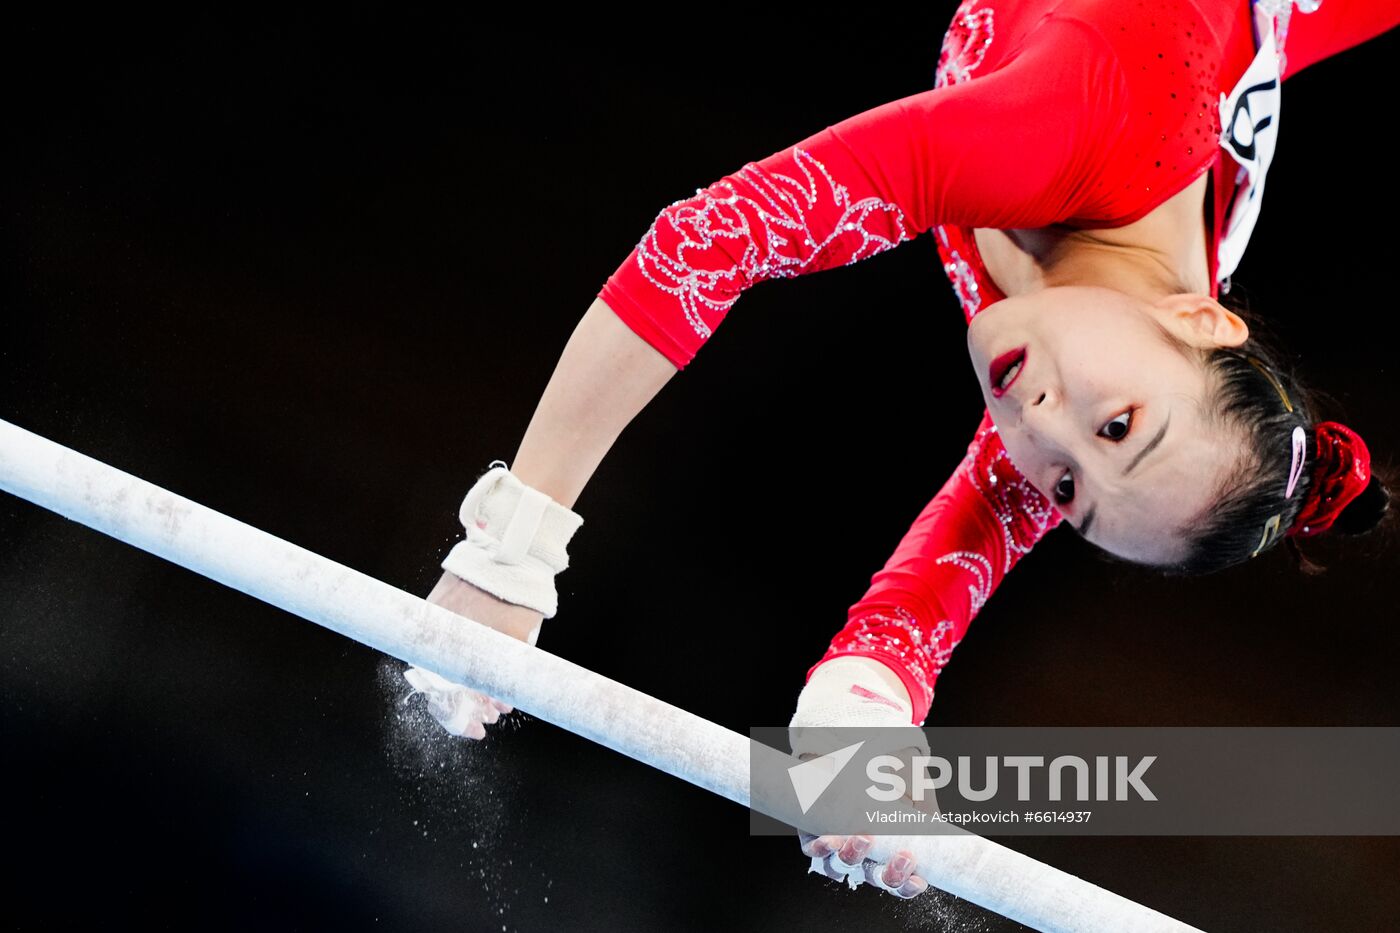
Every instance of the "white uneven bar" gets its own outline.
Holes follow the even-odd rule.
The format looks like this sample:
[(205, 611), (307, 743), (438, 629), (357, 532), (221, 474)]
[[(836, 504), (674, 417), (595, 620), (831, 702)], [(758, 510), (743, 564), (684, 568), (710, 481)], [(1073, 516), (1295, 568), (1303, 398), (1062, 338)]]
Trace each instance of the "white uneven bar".
[[(480, 624), (468, 623), (454, 613), (13, 425), (0, 420), (0, 488), (8, 492), (382, 651), (504, 700), (537, 717), (746, 806), (750, 803), (748, 738)], [(1197, 929), (971, 833), (958, 836), (880, 836), (870, 856), (884, 860), (900, 847), (917, 854), (917, 872), (935, 886), (1038, 930), (1083, 933), (1180, 933)], [(802, 860), (794, 845), (794, 869)]]

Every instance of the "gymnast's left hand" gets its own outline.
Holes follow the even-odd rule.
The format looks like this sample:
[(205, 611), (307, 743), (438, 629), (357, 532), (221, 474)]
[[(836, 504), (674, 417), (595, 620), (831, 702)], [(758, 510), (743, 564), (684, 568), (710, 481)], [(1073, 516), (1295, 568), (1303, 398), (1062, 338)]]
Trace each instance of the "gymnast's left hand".
[(818, 872), (837, 880), (844, 880), (854, 888), (862, 881), (876, 887), (881, 888), (902, 899), (914, 898), (929, 888), (926, 880), (913, 872), (917, 866), (914, 852), (900, 849), (888, 862), (883, 863), (864, 857), (873, 844), (875, 837), (870, 835), (815, 835), (803, 832), (799, 834), (802, 852), (812, 858), (812, 866), (809, 871)]
[[(897, 755), (928, 754), (927, 741), (921, 730), (913, 725), (910, 697), (893, 670), (881, 661), (869, 657), (839, 656), (817, 665), (799, 696), (797, 709), (788, 727), (793, 753), (804, 761), (822, 754), (845, 742), (842, 729), (866, 730), (863, 739), (889, 743), (889, 752)], [(900, 850), (883, 863), (866, 857), (876, 837), (869, 835), (814, 834), (799, 832), (801, 851), (812, 859), (809, 870), (846, 883), (853, 888), (864, 882), (907, 900), (928, 889), (927, 880), (913, 872), (918, 865), (913, 851)]]

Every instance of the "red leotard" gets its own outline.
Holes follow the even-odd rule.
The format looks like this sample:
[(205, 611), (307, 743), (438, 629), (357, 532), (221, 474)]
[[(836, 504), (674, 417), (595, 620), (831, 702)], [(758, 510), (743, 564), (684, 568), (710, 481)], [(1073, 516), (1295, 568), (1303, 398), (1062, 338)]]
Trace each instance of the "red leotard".
[[(1236, 260), (1253, 224), (1233, 221), (1244, 203), (1260, 202), (1268, 156), (1254, 177), (1253, 133), (1277, 132), (1277, 105), (1254, 104), (1249, 127), (1239, 134), (1235, 90), (1255, 92), (1400, 23), (1394, 0), (1306, 0), (1291, 10), (1285, 0), (1210, 2), (1206, 0), (964, 0), (944, 38), (933, 87), (848, 118), (665, 207), (598, 295), (619, 317), (680, 369), (689, 363), (744, 290), (765, 279), (796, 276), (859, 261), (934, 229), (937, 248), (967, 319), (1004, 297), (984, 268), (972, 234), (973, 228), (1116, 227), (1136, 221), (1206, 172), (1212, 173), (1206, 200), (1212, 292), (1228, 270), (1218, 260), (1229, 245)], [(844, 654), (878, 658), (897, 672), (912, 697), (914, 724), (925, 720), (938, 673), (979, 609), (1020, 558), (1062, 517), (1010, 462), (985, 409), (966, 457), (915, 521), (818, 663)], [(1231, 95), (1226, 138), (1221, 135), (1223, 95)], [(1274, 81), (1259, 79), (1261, 62)]]

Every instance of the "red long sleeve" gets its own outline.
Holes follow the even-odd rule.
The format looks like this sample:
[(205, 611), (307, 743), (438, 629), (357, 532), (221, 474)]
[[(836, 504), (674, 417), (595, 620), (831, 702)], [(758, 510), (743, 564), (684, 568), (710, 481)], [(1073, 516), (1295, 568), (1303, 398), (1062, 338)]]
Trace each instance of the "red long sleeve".
[[(1251, 6), (1246, 2), (1182, 2), (1155, 11), (1101, 0), (1026, 0), (998, 3), (964, 0), (944, 39), (935, 88), (900, 98), (840, 122), (664, 207), (597, 294), (618, 316), (681, 369), (691, 361), (744, 291), (761, 281), (835, 268), (884, 252), (929, 230), (1036, 228), (1058, 223), (1086, 228), (1120, 226), (1140, 218), (1217, 163), (1220, 128), (1216, 91), (1229, 88), (1253, 57)], [(1395, 26), (1400, 14), (1394, 1), (1324, 0), (1312, 14), (1294, 10), (1282, 30), (1287, 76)]]
[(856, 262), (914, 238), (939, 222), (1003, 228), (1042, 226), (1075, 215), (1093, 191), (1081, 181), (1094, 175), (1093, 161), (1120, 118), (1114, 100), (1123, 78), (1103, 38), (1079, 20), (1051, 15), (1036, 27), (1038, 41), (1006, 55), (997, 70), (977, 80), (916, 93), (851, 117), (729, 175), (662, 210), (597, 296), (680, 369), (689, 363), (743, 291), (769, 278), (791, 277)]
[(961, 464), (916, 519), (885, 566), (873, 576), (869, 590), (848, 612), (848, 621), (807, 676), (821, 663), (841, 655), (863, 655), (885, 662), (899, 675), (911, 697), (914, 723), (922, 724), (932, 701), (935, 679), (979, 610), (1010, 569), (1062, 518), (1058, 510), (1025, 480), (1010, 460), (986, 410)]
[(1400, 4), (1392, 0), (1323, 0), (1312, 13), (1304, 13), (1301, 8), (1292, 10), (1286, 20), (1281, 20), (1281, 41), (1283, 52), (1282, 77), (1285, 81), (1311, 65), (1355, 46), (1400, 25)]

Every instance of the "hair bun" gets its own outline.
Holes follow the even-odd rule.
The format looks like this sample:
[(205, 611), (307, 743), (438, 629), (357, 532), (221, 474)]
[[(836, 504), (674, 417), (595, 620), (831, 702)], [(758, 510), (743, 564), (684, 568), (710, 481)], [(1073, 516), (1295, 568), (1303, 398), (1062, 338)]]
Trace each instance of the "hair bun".
[(1370, 531), (1380, 524), (1389, 509), (1391, 496), (1378, 474), (1373, 472), (1367, 487), (1337, 515), (1331, 530), (1350, 535), (1359, 535)]

